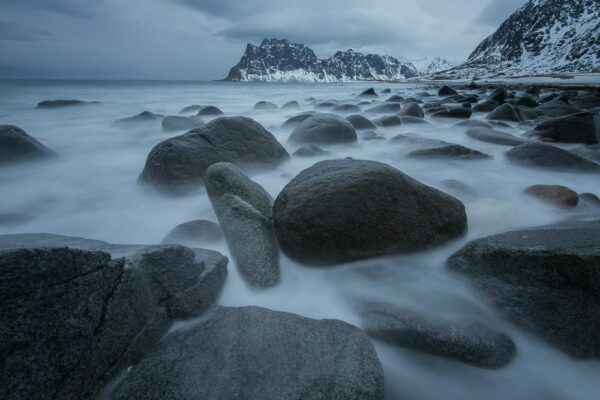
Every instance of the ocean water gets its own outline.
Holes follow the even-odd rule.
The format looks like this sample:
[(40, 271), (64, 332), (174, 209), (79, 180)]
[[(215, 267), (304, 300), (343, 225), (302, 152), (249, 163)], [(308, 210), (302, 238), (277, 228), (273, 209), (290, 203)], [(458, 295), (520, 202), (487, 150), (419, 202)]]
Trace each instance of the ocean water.
[[(299, 265), (281, 255), (282, 281), (278, 287), (255, 292), (242, 281), (230, 257), (229, 276), (219, 304), (228, 306), (257, 305), (316, 318), (336, 318), (361, 326), (350, 304), (356, 298), (376, 298), (439, 315), (467, 314), (509, 334), (517, 345), (518, 355), (508, 366), (492, 372), (442, 358), (375, 342), (385, 372), (387, 399), (595, 399), (600, 391), (600, 361), (575, 361), (507, 322), (486, 306), (469, 286), (448, 273), (444, 264), (448, 256), (472, 239), (495, 233), (554, 222), (569, 216), (570, 212), (547, 206), (522, 196), (523, 189), (534, 184), (564, 184), (579, 192), (600, 193), (600, 182), (593, 176), (526, 169), (512, 165), (503, 157), (507, 147), (474, 141), (464, 134), (465, 129), (452, 126), (459, 121), (433, 121), (431, 126), (413, 125), (378, 129), (378, 133), (388, 139), (401, 132), (462, 144), (493, 155), (494, 159), (479, 161), (441, 161), (406, 158), (406, 147), (383, 140), (359, 140), (358, 144), (328, 147), (330, 154), (321, 158), (302, 159), (294, 157), (275, 168), (251, 174), (274, 198), (297, 173), (323, 158), (351, 157), (386, 162), (428, 185), (437, 186), (445, 179), (458, 179), (478, 190), (479, 198), (465, 202), (469, 224), (468, 234), (455, 242), (415, 255), (385, 258), (331, 268), (310, 268)], [(196, 218), (217, 221), (205, 192), (179, 198), (165, 197), (136, 183), (151, 147), (167, 138), (181, 133), (164, 133), (159, 122), (123, 128), (110, 126), (115, 120), (147, 111), (176, 116), (183, 107), (194, 104), (219, 106), (227, 115), (246, 115), (265, 125), (291, 153), (299, 146), (286, 143), (290, 131), (281, 129), (281, 124), (297, 111), (252, 111), (253, 104), (264, 99), (280, 105), (291, 100), (299, 101), (303, 111), (312, 110), (307, 97), (357, 103), (355, 96), (368, 87), (389, 88), (405, 97), (426, 90), (435, 95), (436, 90), (423, 84), (387, 84), (381, 83), (311, 84), (199, 82), (0, 81), (0, 124), (16, 124), (62, 156), (50, 162), (24, 164), (0, 168), (0, 234), (38, 232), (71, 235), (117, 243), (157, 243), (176, 225)], [(43, 100), (68, 98), (99, 101), (103, 104), (48, 110), (37, 110), (34, 105)], [(229, 255), (224, 242), (211, 247)], [(526, 128), (514, 126), (509, 132), (520, 133)]]

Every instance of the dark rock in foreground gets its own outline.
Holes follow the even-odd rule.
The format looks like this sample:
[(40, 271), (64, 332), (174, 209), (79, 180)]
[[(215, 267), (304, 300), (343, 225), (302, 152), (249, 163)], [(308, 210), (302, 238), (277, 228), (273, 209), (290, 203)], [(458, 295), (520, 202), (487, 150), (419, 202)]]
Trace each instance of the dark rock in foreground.
[(172, 229), (160, 243), (167, 244), (178, 244), (190, 247), (203, 247), (205, 244), (218, 242), (223, 239), (223, 234), (219, 225), (213, 222), (206, 220), (193, 220), (181, 224)]
[(600, 173), (600, 164), (588, 160), (566, 150), (553, 146), (535, 143), (521, 145), (513, 148), (506, 153), (506, 157), (511, 161), (522, 166), (576, 172)]
[(479, 239), (469, 244), (449, 259), (449, 268), (465, 276), (484, 294), (488, 300), (517, 325), (533, 332), (573, 357), (582, 358), (600, 358), (600, 268), (600, 241), (600, 217), (596, 216), (584, 217), (553, 225), (510, 232)]
[(581, 143), (591, 145), (598, 143), (600, 136), (600, 116), (589, 113), (580, 113), (553, 119), (538, 124), (532, 134), (540, 137), (543, 141), (548, 141), (568, 143)]
[(357, 140), (356, 132), (352, 124), (347, 120), (334, 114), (324, 113), (318, 113), (310, 116), (297, 126), (292, 132), (289, 138), (289, 142), (297, 143), (330, 144), (356, 142)]
[(37, 140), (18, 127), (13, 125), (0, 125), (0, 165), (4, 165), (9, 164), (27, 161), (39, 160), (57, 157), (56, 153), (45, 146)]
[(312, 399), (383, 400), (383, 371), (372, 344), (360, 330), (341, 321), (329, 320), (314, 320), (287, 313), (272, 311), (256, 307), (238, 308), (220, 308), (214, 311), (207, 320), (189, 329), (174, 332), (161, 341), (158, 348), (133, 367), (111, 395), (110, 399), (178, 400), (183, 398), (216, 399), (307, 400)]
[(389, 254), (412, 252), (435, 246), (462, 235), (466, 229), (466, 216), (463, 204), (451, 196), (422, 184), (390, 166), (378, 162), (346, 159), (322, 161), (303, 171), (286, 186), (276, 199), (273, 211), (276, 234), (282, 249), (289, 257), (304, 263), (318, 265), (330, 265)]
[(161, 191), (171, 194), (185, 194), (198, 189), (202, 186), (202, 176), (205, 170), (211, 165), (218, 162), (230, 162), (245, 166), (273, 166), (290, 157), (286, 151), (271, 133), (254, 120), (244, 117), (223, 117), (214, 120), (202, 127), (198, 128), (179, 136), (168, 139), (155, 146), (149, 154), (140, 177), (140, 182), (150, 184)]
[(228, 163), (217, 163), (210, 166), (205, 172), (203, 177), (208, 195), (221, 226), (229, 248), (236, 261), (238, 269), (243, 277), (252, 285), (260, 288), (274, 286), (279, 282), (279, 250), (273, 227), (272, 209), (273, 199), (260, 185), (250, 179), (235, 165)]
[(362, 324), (366, 333), (370, 336), (397, 346), (404, 347), (460, 361), (480, 367), (494, 369), (502, 367), (509, 363), (516, 355), (516, 347), (512, 340), (504, 334), (496, 331), (478, 322), (454, 318), (449, 320), (441, 316), (430, 316), (389, 304), (377, 302), (370, 302), (360, 306)]
[(95, 104), (101, 104), (97, 101), (86, 101), (71, 99), (62, 99), (60, 100), (46, 100), (41, 102), (37, 104), (37, 109), (41, 109), (62, 108), (67, 107), (79, 106)]

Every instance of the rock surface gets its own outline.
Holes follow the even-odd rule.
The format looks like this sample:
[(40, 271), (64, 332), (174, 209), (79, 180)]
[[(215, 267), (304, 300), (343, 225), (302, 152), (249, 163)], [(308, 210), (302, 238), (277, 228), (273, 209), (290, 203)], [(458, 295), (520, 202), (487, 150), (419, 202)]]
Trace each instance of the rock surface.
[(273, 199), (260, 185), (250, 179), (235, 165), (228, 163), (217, 163), (210, 166), (206, 171), (203, 177), (208, 195), (221, 226), (231, 252), (242, 276), (253, 286), (261, 288), (273, 286), (279, 282), (279, 251), (273, 225), (272, 207)]
[(594, 173), (600, 173), (600, 164), (588, 160), (566, 150), (553, 146), (535, 143), (521, 145), (513, 148), (506, 153), (506, 157), (511, 161), (522, 166), (529, 167), (569, 171), (574, 171)]
[(353, 125), (356, 130), (373, 129), (377, 128), (376, 127), (369, 119), (361, 115), (351, 115), (345, 118)]
[(579, 201), (579, 197), (577, 193), (571, 189), (567, 187), (559, 185), (535, 185), (527, 188), (524, 192), (526, 194), (548, 203), (563, 207), (576, 207)]
[(383, 371), (372, 344), (360, 330), (341, 321), (329, 320), (314, 320), (287, 313), (272, 311), (256, 307), (220, 308), (214, 311), (207, 320), (189, 329), (173, 332), (160, 343), (158, 348), (132, 369), (111, 395), (111, 399), (175, 400), (192, 398), (205, 399), (262, 399), (316, 400), (320, 399), (383, 400)]
[(347, 120), (334, 114), (324, 113), (318, 113), (310, 116), (298, 125), (292, 132), (289, 138), (289, 142), (298, 143), (325, 144), (348, 143), (357, 141), (356, 131), (351, 123)]
[(139, 178), (140, 182), (149, 184), (161, 191), (170, 194), (181, 195), (197, 190), (202, 187), (202, 176), (205, 170), (211, 165), (218, 162), (231, 162), (244, 166), (273, 166), (290, 157), (286, 151), (270, 132), (254, 120), (244, 117), (222, 117), (214, 120), (202, 127), (198, 128), (179, 136), (168, 139), (155, 146), (149, 154), (142, 172)]
[(598, 144), (600, 136), (600, 115), (596, 115), (589, 113), (581, 113), (553, 119), (538, 124), (532, 134), (540, 137), (543, 141), (548, 141), (568, 143), (581, 143), (591, 145)]
[(449, 195), (422, 184), (390, 166), (377, 162), (345, 159), (339, 160), (322, 161), (303, 171), (286, 186), (276, 199), (273, 211), (276, 234), (282, 249), (289, 257), (304, 263), (318, 265), (330, 265), (389, 254), (417, 251), (446, 242), (463, 234), (466, 229), (466, 216), (463, 204)]
[(467, 130), (466, 133), (469, 137), (479, 141), (509, 146), (517, 146), (526, 143), (527, 141), (518, 137), (505, 132), (499, 131), (492, 128), (482, 127), (474, 127)]
[(22, 162), (29, 161), (47, 159), (57, 157), (56, 153), (45, 146), (37, 140), (18, 127), (13, 125), (0, 125), (0, 165), (5, 165)]
[(61, 99), (59, 100), (46, 100), (38, 103), (37, 106), (38, 109), (44, 109), (63, 108), (67, 107), (80, 106), (94, 104), (101, 104), (96, 101), (87, 101), (72, 99)]
[(163, 239), (160, 243), (167, 244), (177, 244), (190, 247), (202, 247), (207, 244), (217, 242), (223, 239), (223, 234), (219, 224), (206, 220), (193, 220), (181, 224), (172, 229)]

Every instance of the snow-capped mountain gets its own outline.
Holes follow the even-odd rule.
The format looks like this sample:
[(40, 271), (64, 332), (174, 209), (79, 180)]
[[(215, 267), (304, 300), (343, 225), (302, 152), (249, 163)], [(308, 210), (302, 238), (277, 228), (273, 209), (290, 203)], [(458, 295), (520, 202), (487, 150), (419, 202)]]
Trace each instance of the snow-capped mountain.
[(393, 57), (370, 54), (365, 55), (352, 50), (338, 51), (332, 57), (322, 60), (317, 58), (313, 50), (304, 45), (290, 42), (284, 39), (264, 39), (259, 46), (248, 44), (246, 50), (239, 63), (231, 69), (226, 79), (232, 81), (280, 81), (325, 82), (361, 80), (400, 80), (418, 76), (418, 70), (410, 63), (402, 62)]
[(510, 76), (562, 72), (588, 72), (600, 70), (600, 0), (530, 0), (504, 21), (497, 31), (485, 39), (472, 53), (466, 63), (454, 69), (453, 74), (466, 77), (477, 76), (482, 77), (504, 75)]
[(412, 59), (406, 60), (414, 65), (420, 75), (431, 75), (441, 71), (445, 71), (451, 69), (452, 67), (449, 62), (445, 59), (440, 57), (431, 58), (425, 57), (426, 58)]

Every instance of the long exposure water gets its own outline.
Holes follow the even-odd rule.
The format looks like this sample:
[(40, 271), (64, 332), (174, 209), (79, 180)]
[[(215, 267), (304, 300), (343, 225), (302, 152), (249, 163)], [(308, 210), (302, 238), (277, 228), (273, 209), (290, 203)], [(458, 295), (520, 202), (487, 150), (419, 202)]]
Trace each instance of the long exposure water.
[[(571, 212), (553, 208), (522, 196), (523, 189), (533, 184), (562, 184), (580, 192), (600, 192), (600, 181), (589, 175), (526, 169), (512, 165), (503, 157), (507, 147), (475, 141), (464, 134), (466, 128), (453, 127), (457, 121), (433, 120), (431, 125), (410, 125), (376, 130), (387, 139), (401, 132), (462, 144), (495, 156), (491, 159), (478, 161), (423, 160), (406, 157), (407, 147), (385, 140), (359, 140), (357, 144), (329, 147), (330, 154), (319, 158), (292, 158), (275, 168), (250, 175), (274, 197), (300, 171), (325, 158), (350, 157), (384, 162), (435, 188), (444, 179), (457, 179), (477, 189), (479, 197), (465, 201), (469, 226), (468, 234), (459, 240), (432, 250), (407, 256), (385, 258), (331, 268), (310, 268), (299, 265), (281, 255), (282, 281), (276, 288), (262, 291), (251, 290), (240, 277), (230, 257), (228, 278), (219, 304), (228, 306), (257, 305), (316, 318), (336, 318), (361, 326), (350, 305), (355, 298), (377, 298), (444, 316), (467, 314), (509, 334), (517, 344), (517, 358), (500, 370), (486, 370), (430, 355), (375, 342), (385, 372), (387, 399), (595, 399), (600, 391), (600, 362), (576, 361), (508, 323), (486, 306), (469, 286), (446, 271), (445, 259), (470, 240), (490, 234), (554, 222), (567, 217)], [(313, 109), (307, 98), (356, 102), (356, 95), (372, 85), (377, 91), (387, 88), (406, 97), (427, 90), (434, 96), (438, 92), (425, 84), (285, 84), (206, 82), (66, 82), (0, 81), (0, 124), (16, 124), (62, 156), (51, 162), (23, 164), (0, 168), (0, 233), (44, 232), (84, 237), (115, 243), (157, 244), (176, 225), (196, 218), (217, 221), (205, 192), (200, 192), (184, 197), (165, 197), (136, 183), (151, 147), (167, 138), (184, 132), (164, 133), (159, 121), (123, 128), (110, 126), (114, 120), (147, 111), (176, 116), (183, 107), (194, 104), (216, 105), (227, 114), (253, 117), (275, 135), (291, 154), (297, 147), (286, 142), (291, 130), (281, 129), (282, 122), (299, 111), (252, 111), (254, 103), (264, 99), (280, 105), (291, 100), (299, 101), (303, 112)], [(34, 105), (45, 99), (71, 99), (98, 101), (102, 104), (40, 111)], [(225, 242), (212, 247), (229, 256)], [(519, 133), (527, 128), (514, 126), (510, 132)]]

